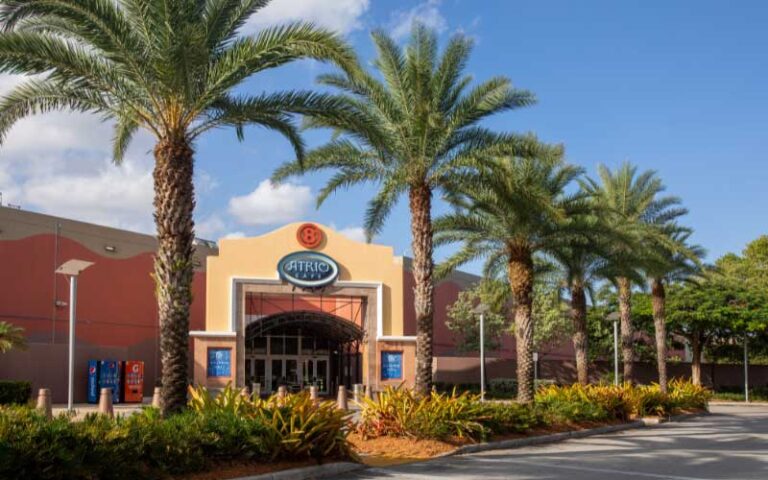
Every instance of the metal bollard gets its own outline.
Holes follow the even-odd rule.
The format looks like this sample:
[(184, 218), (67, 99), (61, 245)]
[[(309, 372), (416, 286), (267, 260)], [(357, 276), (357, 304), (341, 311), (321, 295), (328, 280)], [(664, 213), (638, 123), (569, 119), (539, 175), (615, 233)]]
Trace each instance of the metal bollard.
[(112, 388), (102, 388), (100, 392), (100, 398), (98, 408), (98, 413), (113, 417), (114, 415), (113, 403), (112, 396)]
[(46, 388), (41, 388), (38, 393), (37, 404), (36, 409), (40, 412), (45, 415), (46, 418), (51, 419), (52, 417), (52, 406), (51, 393), (50, 389)]
[(312, 403), (319, 404), (318, 388), (319, 387), (312, 385), (314, 386), (310, 386), (309, 391), (310, 399), (314, 402)]
[(340, 385), (338, 390), (337, 403), (337, 408), (343, 410), (348, 410), (347, 394), (345, 385)]
[(151, 406), (157, 408), (161, 408), (161, 387), (155, 387), (154, 389)]
[(358, 404), (362, 402), (363, 394), (364, 394), (363, 389), (363, 385), (361, 384), (354, 384), (353, 389), (353, 394), (354, 402)]

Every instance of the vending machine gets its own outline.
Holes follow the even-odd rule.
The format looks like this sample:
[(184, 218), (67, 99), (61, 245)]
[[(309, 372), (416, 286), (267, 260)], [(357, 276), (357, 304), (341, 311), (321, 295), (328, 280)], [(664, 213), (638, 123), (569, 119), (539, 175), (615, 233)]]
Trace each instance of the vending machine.
[(144, 367), (144, 361), (129, 361), (131, 360), (125, 362), (124, 371), (124, 386), (123, 384), (124, 400), (127, 403), (141, 403), (143, 399)]
[(121, 394), (121, 378), (122, 362), (115, 360), (102, 360), (99, 365), (99, 389), (104, 388), (111, 388), (112, 390), (113, 403), (116, 404), (120, 402)]
[(93, 404), (98, 403), (100, 394), (99, 387), (99, 360), (88, 360), (88, 371), (87, 394), (87, 402)]

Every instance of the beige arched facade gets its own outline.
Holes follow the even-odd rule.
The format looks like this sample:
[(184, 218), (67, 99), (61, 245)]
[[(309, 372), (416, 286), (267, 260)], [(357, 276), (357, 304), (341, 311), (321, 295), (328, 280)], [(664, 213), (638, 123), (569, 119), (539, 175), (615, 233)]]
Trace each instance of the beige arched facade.
[[(277, 319), (289, 317), (291, 311), (324, 315), (331, 321), (359, 328), (360, 337), (355, 339), (354, 347), (342, 346), (345, 359), (337, 361), (339, 375), (344, 383), (365, 383), (377, 389), (389, 384), (412, 384), (415, 371), (415, 332), (407, 332), (405, 309), (406, 260), (395, 255), (391, 247), (354, 241), (326, 226), (316, 225), (322, 233), (322, 241), (314, 248), (307, 248), (300, 243), (297, 232), (303, 223), (293, 223), (258, 237), (220, 240), (218, 255), (207, 258), (206, 313), (205, 330), (190, 332), (194, 342), (194, 382), (216, 389), (230, 383), (241, 387), (253, 380), (256, 362), (265, 361), (269, 365), (273, 356), (250, 353), (260, 351), (248, 334), (250, 325), (259, 325), (269, 318)], [(282, 280), (278, 273), (278, 263), (287, 253), (316, 251), (330, 257), (339, 265), (339, 275), (333, 283), (317, 290), (306, 290)], [(383, 374), (381, 367), (383, 354), (389, 362), (400, 365), (401, 378), (391, 378), (392, 368)], [(298, 371), (312, 354), (302, 355), (305, 339), (300, 341), (296, 357)], [(283, 374), (297, 365), (290, 356), (282, 355), (288, 367), (275, 364), (274, 369), (284, 368)], [(284, 337), (279, 352), (290, 351), (289, 337)], [(276, 350), (270, 343), (270, 353)], [(329, 379), (331, 386), (335, 386), (333, 379)], [(319, 368), (316, 363), (309, 367)], [(259, 369), (254, 378), (259, 378)]]

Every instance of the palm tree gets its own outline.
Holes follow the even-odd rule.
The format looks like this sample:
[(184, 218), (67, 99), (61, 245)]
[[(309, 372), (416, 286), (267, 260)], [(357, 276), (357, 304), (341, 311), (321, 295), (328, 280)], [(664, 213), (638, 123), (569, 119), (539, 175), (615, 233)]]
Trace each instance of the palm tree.
[(637, 167), (625, 162), (615, 172), (603, 165), (598, 166), (599, 181), (589, 178), (582, 182), (582, 187), (605, 212), (604, 217), (613, 227), (615, 231), (620, 231), (633, 242), (616, 244), (610, 254), (610, 264), (606, 269), (606, 274), (616, 286), (618, 294), (621, 334), (621, 342), (624, 380), (632, 383), (634, 354), (633, 350), (634, 332), (631, 315), (632, 282), (642, 278), (640, 271), (643, 259), (638, 251), (644, 242), (659, 241), (664, 235), (663, 226), (688, 212), (678, 206), (680, 202), (679, 198), (671, 196), (659, 196), (666, 189), (655, 171), (646, 171), (638, 175)]
[(666, 317), (666, 293), (665, 284), (690, 281), (701, 272), (702, 265), (700, 260), (705, 254), (705, 250), (701, 246), (688, 244), (688, 240), (693, 231), (689, 229), (672, 223), (664, 227), (667, 236), (660, 237), (659, 241), (648, 243), (644, 269), (650, 284), (656, 348), (659, 385), (662, 392), (667, 392), (667, 340)]
[(322, 75), (318, 82), (339, 89), (338, 99), (354, 112), (346, 118), (313, 115), (306, 121), (309, 127), (332, 128), (340, 135), (326, 145), (309, 152), (304, 162), (292, 162), (278, 169), (272, 177), (277, 181), (294, 174), (329, 169), (337, 172), (319, 194), (318, 207), (331, 194), (339, 189), (366, 182), (378, 184), (380, 188), (368, 206), (364, 223), (368, 239), (380, 231), (393, 207), (401, 196), (407, 194), (410, 212), (412, 241), (415, 309), (417, 323), (416, 372), (415, 390), (423, 395), (429, 391), (432, 379), (433, 283), (433, 246), (432, 209), (433, 193), (450, 187), (456, 173), (481, 152), (532, 152), (542, 148), (532, 136), (501, 135), (476, 125), (493, 114), (533, 104), (535, 98), (528, 92), (512, 88), (509, 79), (498, 76), (469, 89), (471, 78), (463, 73), (471, 51), (472, 41), (458, 34), (449, 41), (442, 54), (438, 54), (436, 33), (416, 23), (407, 47), (403, 50), (382, 31), (374, 31), (371, 36), (378, 55), (373, 65), (382, 79), (367, 72)]
[(5, 353), (15, 348), (21, 349), (25, 349), (27, 345), (26, 338), (24, 334), (24, 329), (7, 322), (3, 321), (0, 324), (0, 354)]
[(587, 293), (591, 292), (595, 281), (600, 277), (600, 273), (605, 264), (604, 258), (596, 253), (594, 242), (585, 242), (580, 240), (570, 245), (562, 245), (550, 253), (556, 259), (562, 269), (564, 284), (568, 291), (570, 298), (570, 314), (573, 325), (573, 342), (576, 362), (577, 380), (580, 384), (586, 385), (589, 381), (588, 350), (587, 299)]
[(351, 70), (357, 67), (354, 54), (335, 34), (302, 22), (263, 30), (254, 35), (240, 36), (241, 26), (269, 0), (56, 0), (3, 1), (0, 10), (0, 72), (35, 75), (0, 99), (0, 139), (4, 138), (15, 122), (31, 114), (65, 109), (94, 113), (114, 122), (113, 157), (119, 164), (134, 134), (141, 128), (155, 136), (154, 201), (158, 246), (154, 269), (160, 328), (162, 401), (164, 414), (182, 409), (186, 403), (189, 310), (192, 299), (190, 287), (193, 275), (194, 205), (193, 171), (194, 141), (203, 133), (218, 127), (234, 127), (240, 140), (245, 126), (252, 124), (272, 129), (287, 137), (301, 159), (304, 147), (290, 114), (335, 108), (336, 104), (327, 97), (306, 92), (290, 92), (255, 95), (235, 94), (233, 90), (254, 74), (303, 58), (331, 61)]
[(564, 189), (583, 173), (580, 168), (566, 164), (558, 156), (547, 158), (502, 157), (486, 160), (477, 173), (465, 173), (456, 189), (462, 193), (453, 197), (457, 212), (439, 217), (435, 222), (435, 244), (462, 243), (461, 249), (442, 263), (437, 273), (441, 275), (467, 262), (481, 258), (485, 259), (484, 274), (492, 278), (506, 270), (515, 307), (514, 319), (517, 359), (518, 402), (529, 402), (533, 400), (533, 355), (534, 328), (532, 316), (534, 277), (534, 256), (552, 253), (590, 230), (588, 225), (580, 224), (579, 218), (589, 213), (590, 206), (583, 193), (567, 194)]

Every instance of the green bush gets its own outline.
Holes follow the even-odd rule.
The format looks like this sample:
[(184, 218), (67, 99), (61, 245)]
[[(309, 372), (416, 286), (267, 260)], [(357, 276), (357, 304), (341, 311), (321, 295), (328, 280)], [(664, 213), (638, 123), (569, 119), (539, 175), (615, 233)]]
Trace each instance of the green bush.
[(534, 428), (545, 425), (545, 420), (539, 409), (533, 407), (529, 405), (514, 403), (509, 403), (487, 402), (482, 405), (480, 421), (493, 435), (500, 435), (514, 433), (524, 433)]
[(204, 390), (195, 390), (190, 410), (164, 419), (156, 409), (148, 408), (137, 414), (115, 419), (93, 414), (78, 422), (65, 414), (49, 420), (29, 407), (7, 407), (0, 409), (0, 478), (117, 480), (138, 478), (157, 479), (212, 469), (219, 464), (234, 461), (271, 461), (277, 458), (290, 459), (311, 458), (348, 458), (353, 456), (346, 438), (350, 428), (348, 413), (338, 410), (332, 402), (313, 403), (306, 394), (289, 396), (285, 399), (251, 400), (227, 388), (221, 395), (213, 397)]
[(0, 380), (0, 405), (4, 405), (17, 404), (21, 405), (25, 404), (30, 400), (32, 387), (30, 382), (24, 381), (16, 381)]

